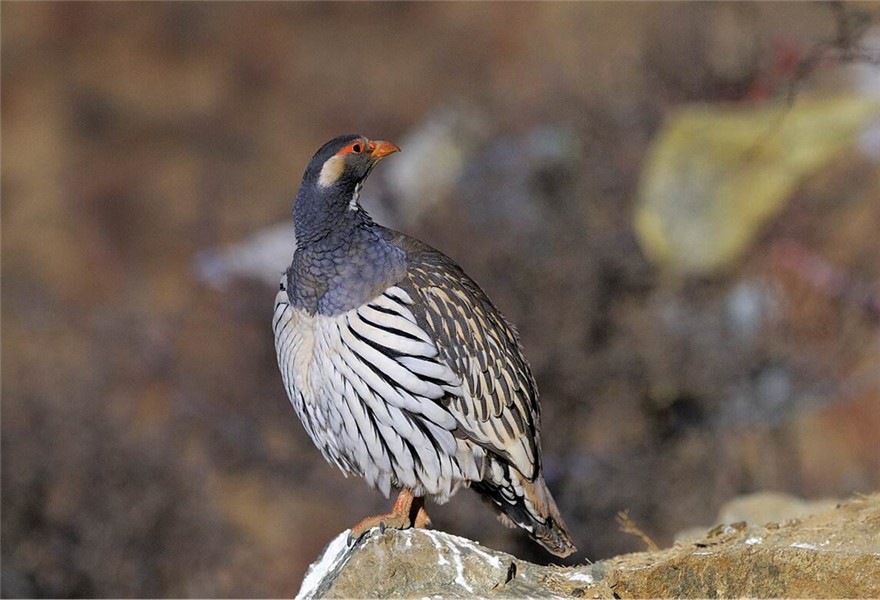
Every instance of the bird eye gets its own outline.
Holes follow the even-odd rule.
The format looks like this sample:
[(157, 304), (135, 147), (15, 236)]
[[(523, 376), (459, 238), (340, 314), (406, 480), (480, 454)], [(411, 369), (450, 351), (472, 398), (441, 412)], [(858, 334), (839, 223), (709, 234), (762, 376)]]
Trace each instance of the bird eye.
[(355, 154), (359, 154), (362, 152), (363, 148), (361, 144), (357, 143), (356, 143), (352, 146), (352, 150)]

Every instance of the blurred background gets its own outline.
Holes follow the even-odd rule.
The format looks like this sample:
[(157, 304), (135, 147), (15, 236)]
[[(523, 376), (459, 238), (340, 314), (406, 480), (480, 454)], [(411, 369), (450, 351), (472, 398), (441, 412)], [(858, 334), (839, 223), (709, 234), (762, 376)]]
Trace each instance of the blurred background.
[[(622, 510), (661, 546), (686, 526), (711, 525), (721, 503), (743, 493), (774, 489), (813, 499), (876, 490), (880, 481), (880, 108), (878, 7), (870, 4), (474, 4), (2, 3), (2, 596), (278, 597), (295, 595), (307, 566), (339, 531), (390, 506), (382, 496), (324, 463), (289, 407), (275, 361), (270, 319), (277, 281), (293, 251), (290, 205), (307, 159), (325, 140), (348, 131), (398, 142), (404, 151), (382, 163), (365, 187), (363, 201), (378, 220), (427, 241), (456, 259), (518, 327), (541, 391), (546, 475), (580, 549), (574, 563), (645, 548), (640, 538), (621, 531), (615, 515)], [(465, 491), (431, 513), (436, 527), (543, 564), (552, 558), (517, 532), (504, 529), (473, 493)]]

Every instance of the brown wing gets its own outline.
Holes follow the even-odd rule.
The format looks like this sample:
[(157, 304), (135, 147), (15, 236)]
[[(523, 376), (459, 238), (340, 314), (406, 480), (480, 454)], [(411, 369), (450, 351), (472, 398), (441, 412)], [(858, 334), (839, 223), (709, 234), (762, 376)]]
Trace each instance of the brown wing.
[(448, 408), (458, 420), (466, 435), (476, 443), (502, 456), (531, 481), (540, 473), (539, 410), (536, 385), (521, 348), (517, 334), (480, 288), (448, 257), (413, 239), (406, 238), (409, 266), (406, 280), (400, 283), (416, 300), (415, 315), (420, 325), (434, 341), (441, 357), (462, 381), (463, 395), (447, 395)]

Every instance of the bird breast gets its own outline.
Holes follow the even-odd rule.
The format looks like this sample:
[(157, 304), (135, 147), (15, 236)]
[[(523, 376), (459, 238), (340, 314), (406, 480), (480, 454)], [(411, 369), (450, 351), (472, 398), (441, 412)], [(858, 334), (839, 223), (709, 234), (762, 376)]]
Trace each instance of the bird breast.
[(479, 478), (482, 450), (452, 435), (459, 423), (443, 404), (445, 398), (462, 394), (462, 382), (441, 359), (431, 338), (419, 327), (409, 306), (414, 302), (404, 289), (392, 286), (365, 304), (337, 315), (312, 314), (303, 309), (290, 306), (284, 285), (277, 297), (273, 324), (279, 365), (288, 395), (309, 436), (327, 459), (347, 473), (363, 476), (371, 485), (388, 495), (391, 487), (408, 487), (418, 495), (430, 495), (443, 502), (462, 482)]

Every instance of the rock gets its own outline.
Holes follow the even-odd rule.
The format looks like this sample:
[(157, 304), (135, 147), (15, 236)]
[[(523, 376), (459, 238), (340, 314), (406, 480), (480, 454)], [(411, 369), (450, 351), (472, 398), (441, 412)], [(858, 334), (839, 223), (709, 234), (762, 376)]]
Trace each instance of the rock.
[(504, 597), (557, 597), (561, 595), (592, 598), (612, 598), (613, 594), (607, 585), (595, 582), (590, 566), (579, 570), (557, 567), (542, 567), (484, 547), (470, 540), (434, 530), (386, 530), (383, 534), (375, 527), (354, 545), (348, 542), (349, 531), (345, 531), (332, 541), (317, 562), (309, 568), (297, 598), (350, 598), (357, 597), (384, 598), (417, 597), (468, 598), (491, 596)]
[(588, 598), (685, 597), (880, 597), (880, 494), (857, 498), (815, 515), (766, 526), (749, 526), (743, 523), (713, 530), (701, 539), (678, 544), (665, 550), (624, 555), (577, 568), (535, 565), (456, 536), (434, 530), (371, 530), (357, 543), (349, 543), (347, 530), (333, 540), (306, 576), (297, 598), (390, 597), (583, 597)]
[(808, 501), (789, 494), (774, 492), (760, 492), (735, 498), (723, 505), (719, 514), (719, 523), (733, 523), (742, 521), (757, 525), (772, 523), (780, 523), (833, 509), (841, 501), (837, 499), (824, 499)]
[(880, 493), (868, 497), (857, 498), (828, 511), (780, 525), (770, 524), (765, 527), (750, 527), (741, 523), (731, 527), (712, 530), (705, 539), (677, 545), (659, 552), (624, 555), (599, 563), (605, 570), (605, 580), (620, 597), (778, 597), (825, 598), (880, 597)]
[[(840, 501), (836, 499), (825, 499), (808, 501), (789, 494), (774, 492), (759, 492), (734, 498), (722, 505), (715, 524), (733, 524), (742, 522), (754, 525), (778, 524), (794, 519), (829, 510), (835, 507)], [(703, 538), (712, 526), (689, 529), (676, 535), (676, 541), (694, 541)]]

